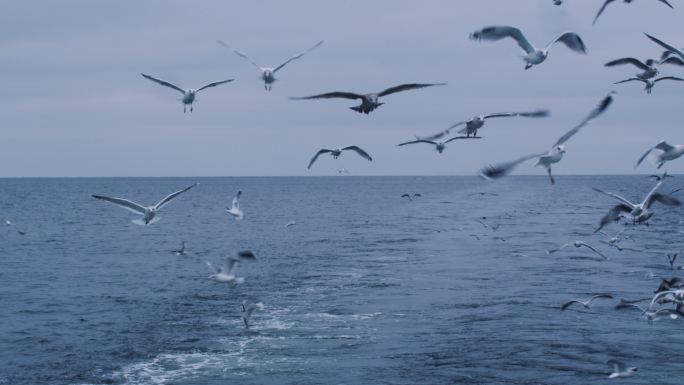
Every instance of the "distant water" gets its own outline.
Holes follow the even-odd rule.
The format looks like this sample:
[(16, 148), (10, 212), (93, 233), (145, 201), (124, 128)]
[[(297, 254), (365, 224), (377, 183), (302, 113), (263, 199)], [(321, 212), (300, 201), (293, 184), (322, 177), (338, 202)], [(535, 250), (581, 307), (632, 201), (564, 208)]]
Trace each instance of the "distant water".
[[(22, 236), (9, 227), (0, 227), (0, 384), (312, 384), (613, 384), (606, 361), (614, 358), (640, 368), (638, 374), (620, 384), (682, 384), (684, 346), (684, 322), (666, 319), (649, 324), (635, 310), (614, 311), (614, 301), (598, 301), (592, 309), (575, 308), (561, 313), (558, 306), (569, 299), (604, 292), (630, 299), (650, 296), (662, 276), (684, 275), (669, 270), (664, 252), (679, 250), (681, 209), (669, 211), (658, 206), (651, 225), (626, 229), (637, 241), (627, 246), (652, 252), (610, 250), (592, 233), (600, 217), (615, 202), (590, 190), (594, 185), (640, 201), (654, 182), (641, 176), (601, 177), (557, 176), (557, 186), (550, 186), (546, 177), (512, 177), (490, 184), (473, 177), (340, 177), (320, 178), (198, 178), (80, 179), (0, 179), (0, 218), (11, 218), (26, 235)], [(160, 222), (143, 228), (130, 222), (136, 215), (90, 197), (93, 193), (120, 196), (149, 204), (198, 180), (202, 184), (164, 208)], [(237, 272), (247, 280), (236, 287), (210, 282), (205, 259), (216, 263), (239, 250), (250, 248), (258, 254), (257, 262), (243, 264)], [(600, 262), (589, 252), (572, 248), (549, 256), (544, 251), (580, 238), (602, 249), (611, 259)], [(240, 319), (241, 300), (262, 301), (266, 309), (253, 315), (251, 330), (245, 330)], [(236, 222), (223, 211), (238, 188), (243, 191), (244, 221)], [(179, 257), (170, 252), (186, 239), (189, 255)], [(665, 193), (681, 185), (676, 177), (663, 185)], [(496, 232), (474, 221), (483, 217), (487, 224), (502, 224)], [(422, 193), (411, 203), (399, 197), (404, 193)], [(480, 191), (495, 192), (498, 196), (467, 196)]]

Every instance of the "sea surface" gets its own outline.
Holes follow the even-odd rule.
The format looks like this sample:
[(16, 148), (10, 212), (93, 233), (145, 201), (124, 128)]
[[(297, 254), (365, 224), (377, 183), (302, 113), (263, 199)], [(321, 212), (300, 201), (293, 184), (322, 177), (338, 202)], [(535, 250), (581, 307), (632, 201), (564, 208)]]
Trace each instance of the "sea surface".
[[(621, 242), (634, 250), (619, 251), (599, 242), (603, 237), (592, 232), (614, 200), (590, 190), (597, 186), (639, 202), (655, 183), (643, 176), (558, 176), (555, 187), (544, 177), (511, 177), (488, 183), (475, 177), (341, 177), (0, 179), (0, 219), (9, 219), (16, 225), (0, 227), (0, 385), (66, 384), (317, 384), (683, 384), (684, 321), (665, 319), (649, 323), (635, 310), (615, 310), (617, 300), (650, 297), (662, 277), (683, 276), (684, 270), (670, 270), (665, 253), (680, 251), (683, 210), (656, 206), (650, 226), (609, 225), (610, 234), (622, 228), (635, 239)], [(131, 223), (136, 215), (109, 203), (92, 199), (91, 194), (118, 196), (151, 205), (169, 193), (197, 182), (201, 185), (177, 198), (161, 211), (162, 220), (147, 227)], [(236, 272), (246, 280), (237, 286), (212, 282), (205, 261), (217, 263), (245, 248), (255, 251), (258, 260), (243, 262)], [(597, 300), (591, 308), (573, 307), (561, 313), (560, 305), (573, 298), (587, 298), (596, 293), (611, 293), (616, 299)], [(639, 368), (637, 375), (624, 380), (609, 380), (611, 358)], [(568, 248), (550, 255), (546, 251), (580, 238), (608, 255), (607, 261), (585, 249)], [(249, 331), (240, 319), (242, 300), (264, 303), (264, 310), (254, 312)], [(237, 190), (241, 190), (245, 220), (236, 221), (224, 212)], [(666, 180), (663, 193), (684, 185), (680, 177)], [(188, 255), (178, 256), (171, 252), (186, 240)], [(404, 193), (421, 193), (412, 201), (399, 197)], [(495, 195), (468, 195), (485, 191)]]

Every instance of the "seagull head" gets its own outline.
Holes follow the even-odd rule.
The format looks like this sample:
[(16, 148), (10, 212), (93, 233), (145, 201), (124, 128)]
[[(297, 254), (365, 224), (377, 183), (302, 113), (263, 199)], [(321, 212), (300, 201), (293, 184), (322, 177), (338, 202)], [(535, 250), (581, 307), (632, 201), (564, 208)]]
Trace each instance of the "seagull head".
[(563, 154), (567, 151), (565, 151), (565, 146), (563, 145), (559, 145), (554, 148), (554, 151), (558, 153)]

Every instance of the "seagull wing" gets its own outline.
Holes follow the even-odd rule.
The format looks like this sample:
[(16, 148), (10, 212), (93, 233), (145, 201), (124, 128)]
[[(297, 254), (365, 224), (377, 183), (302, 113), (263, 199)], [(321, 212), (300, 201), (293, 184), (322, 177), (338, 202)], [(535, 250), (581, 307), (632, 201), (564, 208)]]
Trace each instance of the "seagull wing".
[(633, 81), (638, 81), (646, 83), (648, 82), (642, 79), (636, 78), (628, 78), (630, 79), (623, 80), (613, 83), (614, 84), (619, 84), (628, 82)]
[(606, 0), (601, 7), (597, 13), (592, 23), (592, 25), (595, 25), (596, 22), (600, 16), (604, 11), (607, 6), (611, 3), (615, 1), (616, 0)]
[(341, 149), (344, 151), (345, 150), (350, 150), (354, 151), (362, 157), (369, 161), (372, 161), (372, 159), (370, 155), (365, 151), (359, 147), (357, 146), (349, 146)]
[(601, 256), (602, 258), (607, 259), (607, 257), (595, 248), (592, 246), (583, 242), (580, 242), (581, 246), (585, 247), (591, 250), (595, 253)]
[(611, 366), (615, 372), (623, 372), (625, 369), (625, 364), (621, 362), (614, 360), (610, 360), (606, 363)]
[(415, 83), (411, 83), (409, 84), (404, 84), (389, 88), (382, 91), (378, 93), (378, 97), (386, 96), (394, 93), (422, 88), (433, 86), (445, 85), (447, 83), (429, 83), (425, 84)]
[(215, 267), (211, 262), (207, 261), (205, 261), (206, 265), (211, 269), (214, 274), (219, 274), (220, 272), (220, 270)]
[[(464, 125), (468, 123), (468, 121), (461, 121), (463, 122), (459, 122), (452, 125), (445, 131), (445, 132), (449, 133), (447, 132), (452, 129), (461, 125)], [(461, 131), (465, 132), (465, 129)], [(460, 130), (459, 133), (461, 132)]]
[(599, 298), (604, 298), (611, 299), (615, 298), (611, 295), (607, 294), (598, 294), (600, 295), (595, 295), (589, 299), (588, 304), (590, 304), (595, 300)]
[(445, 144), (455, 140), (464, 139), (481, 139), (481, 137), (471, 136), (472, 137), (464, 136), (459, 136), (448, 139), (444, 142)]
[(411, 141), (398, 144), (397, 146), (402, 146), (410, 144), (422, 143), (426, 143), (437, 146), (436, 145), (438, 144), (435, 142), (430, 140), (418, 139), (420, 140)]
[(618, 59), (605, 63), (605, 67), (610, 67), (614, 66), (627, 64), (631, 64), (643, 70), (648, 70), (649, 68), (650, 67), (639, 60), (635, 58), (628, 57), (626, 58), (622, 58)]
[(237, 253), (240, 258), (247, 259), (255, 260), (256, 259), (256, 255), (253, 251), (249, 250), (244, 250)]
[(658, 193), (654, 193), (646, 203), (645, 207), (648, 208), (652, 205), (653, 202), (658, 202), (665, 205), (670, 206), (677, 206), (681, 205), (681, 201), (675, 197), (669, 195)]
[(616, 199), (624, 203), (628, 206), (630, 207), (634, 207), (634, 204), (629, 201), (623, 197), (617, 194), (607, 192), (598, 188), (593, 187), (592, 189), (595, 191), (608, 196)]
[(555, 249), (550, 250), (546, 253), (548, 254), (552, 254), (561, 250), (567, 247), (572, 246), (575, 244), (571, 242), (572, 243), (567, 243)]
[(231, 82), (235, 79), (226, 79), (228, 80), (224, 80), (207, 84), (201, 87), (194, 92), (198, 92), (203, 90), (207, 88), (213, 87), (230, 82)]
[(240, 191), (238, 191), (236, 195), (233, 199), (231, 204), (232, 208), (237, 209), (239, 209), (239, 203), (242, 192)]
[(303, 97), (290, 97), (290, 99), (297, 100), (320, 99), (334, 98), (357, 99), (363, 99), (364, 95), (348, 92), (331, 92), (327, 93), (309, 96)]
[(632, 209), (630, 206), (623, 204), (618, 204), (609, 210), (607, 214), (602, 217), (599, 223), (599, 227), (594, 231), (596, 232), (603, 228), (606, 225), (613, 222), (618, 220), (620, 212), (630, 213)]
[(507, 175), (515, 169), (519, 164), (531, 159), (540, 157), (546, 155), (546, 153), (541, 153), (539, 154), (530, 154), (514, 160), (502, 163), (494, 164), (495, 165), (490, 164), (481, 169), (477, 174), (481, 177), (488, 180), (500, 178)]
[(677, 57), (669, 57), (664, 60), (660, 61), (660, 64), (669, 64), (681, 66), (684, 66), (684, 61), (681, 59)]
[(284, 62), (273, 69), (274, 74), (276, 72), (292, 61), (300, 58), (311, 51), (318, 47), (324, 43), (324, 41), (320, 41), (317, 43), (312, 47), (303, 52), (300, 53), (288, 59)]
[(676, 54), (681, 58), (684, 59), (684, 52), (678, 49), (671, 45), (666, 43), (661, 40), (654, 37), (648, 34), (645, 34), (648, 38), (657, 44), (669, 51)]
[(118, 205), (123, 208), (138, 214), (144, 214), (147, 208), (143, 206), (129, 200), (121, 198), (96, 195), (92, 195), (92, 197), (98, 199), (110, 202)]
[(601, 101), (597, 107), (578, 125), (559, 138), (553, 147), (564, 144), (568, 140), (578, 132), (583, 127), (607, 110), (612, 103), (614, 99), (614, 91), (605, 96)]
[(662, 3), (666, 5), (672, 9), (674, 9), (674, 7), (666, 0), (658, 0)]
[(568, 302), (567, 302), (561, 306), (561, 311), (565, 310), (570, 306), (575, 303), (582, 304), (582, 302), (577, 300), (572, 300)]
[(216, 41), (224, 47), (231, 50), (237, 55), (245, 59), (261, 71), (264, 69), (260, 66), (250, 58), (244, 53), (238, 50), (232, 48), (227, 44), (224, 42), (220, 40)]
[(239, 260), (235, 258), (231, 257), (227, 257), (223, 268), (225, 273), (226, 272), (233, 275), (234, 275), (235, 271), (237, 268), (239, 264)]
[(483, 116), (483, 119), (486, 119), (500, 117), (514, 117), (518, 116), (527, 117), (549, 117), (549, 110), (536, 110), (538, 111), (524, 112), (513, 112), (495, 113)]
[(307, 169), (310, 169), (311, 167), (320, 155), (323, 154), (332, 152), (332, 150), (326, 149), (320, 149), (310, 161), (309, 165), (308, 165)]
[(667, 76), (665, 77), (661, 77), (654, 80), (654, 83), (664, 80), (665, 80), (684, 81), (684, 79), (682, 78), (671, 76)]
[(187, 91), (173, 84), (163, 80), (155, 78), (151, 76), (141, 73), (141, 75), (145, 78), (164, 86), (169, 87), (178, 91), (184, 94)]
[(489, 40), (496, 41), (508, 37), (514, 39), (520, 47), (523, 50), (528, 54), (535, 52), (535, 48), (530, 43), (524, 35), (518, 28), (510, 26), (491, 26), (475, 32), (470, 35), (471, 39), (476, 40)]
[(662, 291), (656, 294), (655, 295), (651, 301), (649, 305), (648, 309), (651, 309), (653, 305), (654, 304), (655, 304), (660, 297), (671, 294), (675, 294), (677, 292), (673, 290), (668, 290), (666, 291)]
[(581, 53), (586, 53), (586, 46), (585, 44), (579, 35), (573, 32), (567, 32), (562, 34), (555, 39), (550, 42), (546, 47), (547, 50), (553, 45), (558, 42), (562, 43), (570, 49), (570, 50)]
[(640, 157), (635, 166), (635, 168), (639, 166), (648, 155), (655, 149), (656, 149), (664, 151), (668, 151), (675, 147), (669, 145), (666, 141), (662, 141), (657, 144), (651, 148), (649, 149)]
[(186, 188), (170, 194), (163, 199), (158, 203), (154, 206), (157, 211), (167, 204), (173, 199), (179, 195), (193, 188), (199, 184), (200, 183), (196, 183)]

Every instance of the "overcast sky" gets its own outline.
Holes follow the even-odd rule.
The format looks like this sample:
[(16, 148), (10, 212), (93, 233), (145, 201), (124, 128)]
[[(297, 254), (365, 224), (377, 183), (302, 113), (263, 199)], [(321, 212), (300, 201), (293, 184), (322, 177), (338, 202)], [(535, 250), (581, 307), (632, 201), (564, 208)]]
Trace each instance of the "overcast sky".
[[(551, 0), (373, 1), (223, 1), (24, 1), (7, 2), (0, 14), (0, 112), (0, 176), (181, 176), (332, 175), (343, 166), (355, 175), (473, 175), (484, 165), (548, 149), (558, 137), (582, 119), (610, 89), (619, 91), (611, 110), (567, 143), (567, 155), (553, 170), (558, 174), (631, 173), (638, 156), (661, 139), (684, 144), (682, 117), (684, 84), (660, 82), (649, 96), (640, 83), (611, 85), (638, 72), (631, 66), (605, 68), (604, 62), (628, 55), (643, 59), (659, 56), (661, 50), (643, 36), (644, 31), (684, 47), (684, 2), (673, 0), (674, 11), (656, 1), (616, 2), (609, 6), (595, 27), (590, 26), (600, 1), (568, 0), (556, 7)], [(542, 46), (563, 31), (579, 32), (588, 47), (588, 56), (577, 54), (560, 45), (553, 48), (547, 61), (527, 71), (514, 41), (477, 42), (467, 39), (471, 31), (499, 23), (520, 27), (533, 44)], [(452, 142), (442, 155), (427, 145), (395, 147), (414, 136), (434, 133), (475, 114), (548, 108), (552, 114), (548, 119), (493, 119), (481, 131), (483, 141)], [(298, 101), (287, 98), (331, 91), (372, 92), (406, 82), (445, 82), (449, 85), (401, 93), (384, 98), (386, 104), (367, 116), (349, 110), (357, 101), (339, 99)], [(217, 38), (246, 53), (263, 66), (272, 66), (324, 39), (324, 45), (281, 70), (271, 92), (265, 92), (256, 68), (216, 43)], [(235, 82), (200, 92), (194, 113), (184, 114), (178, 93), (142, 78), (141, 71), (190, 88), (230, 77)], [(353, 154), (345, 154), (336, 161), (326, 155), (308, 172), (305, 165), (319, 148), (353, 145), (366, 149), (374, 158), (372, 164)], [(684, 67), (662, 66), (661, 74), (684, 76)], [(543, 174), (545, 170), (525, 165), (516, 170), (521, 174)], [(683, 158), (668, 166), (671, 173), (684, 173)], [(655, 170), (649, 163), (636, 171), (643, 173)]]

